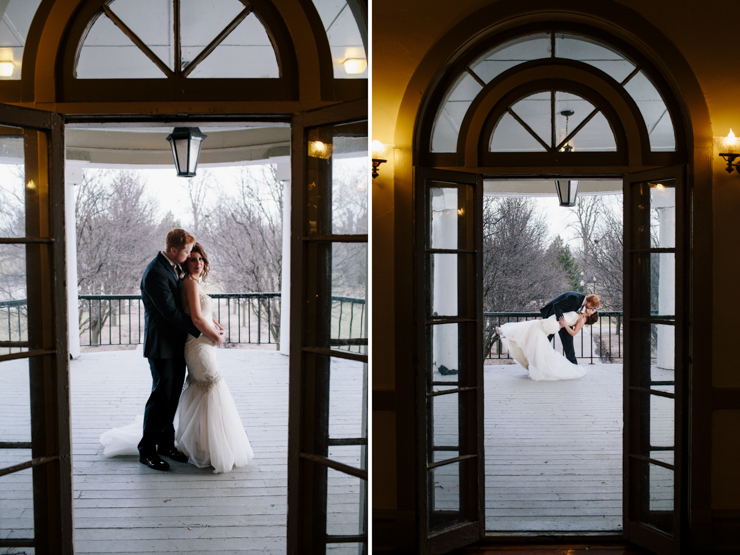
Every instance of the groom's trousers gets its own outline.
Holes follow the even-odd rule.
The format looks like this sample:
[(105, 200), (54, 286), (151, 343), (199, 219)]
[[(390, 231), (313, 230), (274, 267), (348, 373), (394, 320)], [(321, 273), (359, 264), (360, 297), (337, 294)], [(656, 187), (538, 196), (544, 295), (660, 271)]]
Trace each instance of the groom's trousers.
[[(575, 354), (573, 338), (567, 331), (565, 328), (561, 328), (558, 332), (562, 343), (565, 357), (573, 364), (577, 364), (577, 360)], [(552, 342), (554, 335), (548, 335), (548, 340)]]
[(174, 418), (184, 383), (186, 364), (183, 356), (178, 358), (148, 358), (152, 378), (152, 390), (146, 405), (144, 416), (143, 436), (138, 446), (139, 451), (142, 456), (156, 454), (157, 448), (166, 449), (174, 447)]

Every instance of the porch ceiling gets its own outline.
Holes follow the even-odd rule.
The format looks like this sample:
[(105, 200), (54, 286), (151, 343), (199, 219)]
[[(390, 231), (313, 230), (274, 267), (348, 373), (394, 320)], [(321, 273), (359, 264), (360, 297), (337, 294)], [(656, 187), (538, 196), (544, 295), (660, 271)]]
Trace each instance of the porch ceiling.
[[(166, 138), (175, 126), (186, 126), (186, 123), (160, 123), (138, 124), (73, 124), (68, 126), (66, 132), (67, 161), (89, 166), (125, 166), (129, 165), (159, 167), (171, 167), (173, 163), (171, 147)], [(231, 124), (190, 124), (198, 127), (208, 137), (203, 143), (199, 165), (235, 164), (262, 161), (290, 155), (290, 127), (288, 123), (274, 122), (241, 123)]]
[[(484, 180), (484, 194), (499, 196), (552, 196), (556, 194), (555, 183), (554, 179), (540, 179), (538, 180)], [(578, 191), (578, 195), (589, 194), (622, 194), (623, 183), (621, 180), (609, 179), (611, 180), (580, 180)]]

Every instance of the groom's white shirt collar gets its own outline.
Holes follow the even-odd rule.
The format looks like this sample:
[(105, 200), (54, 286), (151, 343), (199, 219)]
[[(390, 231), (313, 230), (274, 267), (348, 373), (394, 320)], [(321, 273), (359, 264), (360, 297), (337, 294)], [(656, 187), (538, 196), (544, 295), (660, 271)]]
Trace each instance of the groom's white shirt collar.
[(177, 279), (179, 279), (179, 265), (173, 262), (169, 259), (164, 251), (160, 251), (172, 268), (174, 272)]

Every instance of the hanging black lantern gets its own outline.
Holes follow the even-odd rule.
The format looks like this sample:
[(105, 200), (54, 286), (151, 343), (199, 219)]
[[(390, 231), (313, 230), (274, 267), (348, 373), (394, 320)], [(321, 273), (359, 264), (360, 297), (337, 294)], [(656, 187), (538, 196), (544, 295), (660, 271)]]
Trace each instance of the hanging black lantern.
[(572, 207), (576, 206), (576, 200), (579, 183), (577, 180), (556, 180), (556, 189), (559, 200), (559, 205), (562, 207)]
[(178, 176), (183, 177), (191, 177), (195, 176), (202, 142), (207, 136), (201, 133), (198, 127), (175, 127), (173, 131), (167, 138), (171, 146)]

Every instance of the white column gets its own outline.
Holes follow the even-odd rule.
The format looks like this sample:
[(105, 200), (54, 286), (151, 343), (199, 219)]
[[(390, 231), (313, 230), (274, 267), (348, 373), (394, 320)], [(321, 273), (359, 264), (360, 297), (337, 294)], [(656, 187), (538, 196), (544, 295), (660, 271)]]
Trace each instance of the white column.
[[(659, 190), (653, 190), (651, 197), (652, 207), (657, 208), (659, 215), (659, 248), (670, 248), (675, 247), (675, 189), (670, 188)], [(658, 310), (661, 315), (675, 315), (675, 254), (659, 254)], [(675, 369), (675, 326), (658, 326), (657, 337), (657, 366), (662, 369), (671, 370)]]
[[(457, 248), (458, 205), (457, 190), (453, 188), (432, 189), (432, 245), (436, 248)], [(456, 255), (436, 255), (433, 272), (432, 303), (432, 311), (441, 316), (457, 315), (458, 308), (457, 301), (457, 270)], [(445, 325), (433, 326), (433, 369), (438, 372), (442, 366), (449, 370), (458, 370), (459, 362), (458, 329), (457, 325)]]
[(72, 358), (78, 358), (80, 354), (80, 338), (78, 318), (78, 304), (76, 238), (75, 192), (74, 186), (82, 181), (82, 168), (67, 165), (65, 169), (65, 203), (66, 237), (67, 282), (68, 300), (68, 315), (69, 349)]
[(283, 182), (283, 217), (281, 286), (280, 335), (279, 353), (289, 355), (290, 307), (290, 249), (291, 227), (291, 168), (289, 162), (277, 164), (277, 179)]

